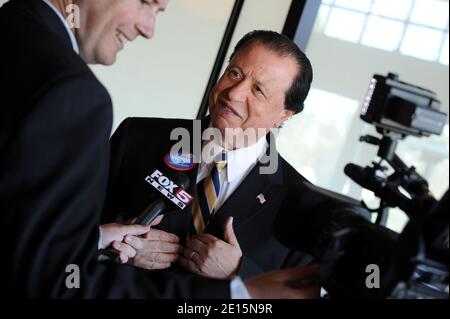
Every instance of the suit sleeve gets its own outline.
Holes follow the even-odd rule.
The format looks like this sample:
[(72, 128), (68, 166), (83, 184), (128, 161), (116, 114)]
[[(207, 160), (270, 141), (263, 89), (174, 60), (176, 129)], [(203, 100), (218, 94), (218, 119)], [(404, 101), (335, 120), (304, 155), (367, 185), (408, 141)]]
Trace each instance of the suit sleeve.
[(101, 219), (101, 223), (110, 223), (115, 221), (120, 214), (125, 212), (126, 206), (123, 202), (123, 195), (125, 191), (121, 189), (123, 184), (120, 180), (120, 173), (122, 166), (125, 151), (127, 146), (128, 134), (131, 123), (130, 118), (126, 118), (119, 126), (111, 137), (110, 142), (110, 166), (106, 196), (103, 212)]
[[(203, 298), (207, 296), (229, 298), (229, 281), (207, 280), (191, 276), (176, 277), (154, 272), (149, 273), (130, 267), (97, 262), (98, 227), (105, 193), (109, 158), (108, 136), (110, 132), (111, 104), (108, 94), (97, 81), (84, 77), (69, 77), (61, 80), (48, 88), (37, 98), (29, 112), (25, 116), (1, 158), (0, 199), (0, 209), (7, 242), (2, 268), (6, 267), (7, 286), (12, 288), (11, 294), (16, 297), (38, 298), (91, 298), (96, 297), (119, 298)], [(69, 288), (66, 283), (71, 273), (66, 271), (71, 264), (79, 268), (80, 288)]]
[(250, 277), (251, 277), (264, 273), (265, 271), (261, 268), (251, 259), (249, 258), (244, 255), (242, 256), (242, 260), (238, 273), (238, 275), (244, 280)]

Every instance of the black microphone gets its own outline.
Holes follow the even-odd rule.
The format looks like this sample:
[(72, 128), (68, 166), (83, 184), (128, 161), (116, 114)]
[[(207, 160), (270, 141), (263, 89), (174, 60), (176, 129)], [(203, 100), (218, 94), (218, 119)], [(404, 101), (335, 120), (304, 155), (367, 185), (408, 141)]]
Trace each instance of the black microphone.
[[(166, 205), (163, 199), (159, 198), (154, 202), (150, 203), (142, 212), (137, 218), (134, 224), (147, 225), (151, 224), (156, 217), (161, 214), (166, 207)], [(189, 187), (190, 183), (189, 178), (183, 173), (178, 172), (174, 174), (173, 179), (176, 185), (185, 190)], [(176, 207), (179, 208), (181, 207)]]
[[(176, 205), (177, 209), (184, 209), (188, 203), (192, 200), (192, 196), (188, 194), (185, 190), (189, 187), (190, 183), (189, 178), (184, 173), (176, 172), (173, 177), (173, 181), (166, 177), (160, 171), (156, 170), (152, 175), (147, 176), (146, 181), (158, 190), (160, 194), (164, 195), (165, 199), (159, 198), (155, 201), (151, 202), (141, 213), (134, 222), (134, 224), (144, 225), (148, 225), (152, 223), (156, 217), (163, 213), (167, 206), (164, 200), (171, 200), (172, 205)], [(120, 256), (118, 252), (111, 247), (101, 250), (101, 254), (110, 258), (116, 262), (120, 262)], [(173, 193), (176, 187), (176, 194)]]
[(345, 166), (344, 171), (345, 174), (358, 184), (364, 188), (368, 189), (374, 192), (378, 192), (382, 188), (384, 183), (386, 180), (385, 178), (375, 175), (375, 172), (369, 168), (365, 168), (355, 164), (350, 163)]

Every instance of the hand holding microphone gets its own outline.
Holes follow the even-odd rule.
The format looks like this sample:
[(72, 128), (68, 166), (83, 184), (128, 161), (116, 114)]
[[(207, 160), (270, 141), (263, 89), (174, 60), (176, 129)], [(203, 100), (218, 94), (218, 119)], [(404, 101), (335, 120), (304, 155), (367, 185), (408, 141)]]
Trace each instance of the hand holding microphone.
[(162, 217), (155, 219), (153, 223), (149, 225), (127, 224), (127, 225), (115, 223), (105, 224), (100, 226), (101, 232), (101, 240), (99, 245), (101, 250), (101, 254), (118, 263), (126, 263), (131, 258), (135, 256), (136, 252), (133, 248), (126, 244), (121, 243), (126, 235), (139, 236), (144, 235), (150, 231), (152, 226), (156, 226), (161, 221)]
[[(162, 174), (159, 170), (155, 170), (152, 174), (146, 177), (146, 181), (163, 195), (155, 201), (151, 202), (141, 213), (133, 223), (136, 229), (132, 229), (132, 233), (123, 234), (121, 238), (112, 242), (112, 246), (102, 251), (102, 255), (106, 256), (118, 263), (124, 263), (128, 262), (135, 266), (147, 269), (162, 269), (167, 268), (178, 258), (178, 254), (182, 251), (182, 247), (178, 245), (179, 239), (176, 235), (147, 227), (141, 228), (146, 225), (156, 226), (160, 222), (162, 218), (161, 214), (169, 211), (168, 207), (172, 206), (176, 207), (178, 211), (185, 208), (192, 198), (185, 190), (189, 187), (189, 179), (184, 173), (178, 173), (174, 176), (173, 181)], [(123, 225), (113, 224), (124, 227), (129, 227)], [(142, 232), (145, 228), (146, 232)]]

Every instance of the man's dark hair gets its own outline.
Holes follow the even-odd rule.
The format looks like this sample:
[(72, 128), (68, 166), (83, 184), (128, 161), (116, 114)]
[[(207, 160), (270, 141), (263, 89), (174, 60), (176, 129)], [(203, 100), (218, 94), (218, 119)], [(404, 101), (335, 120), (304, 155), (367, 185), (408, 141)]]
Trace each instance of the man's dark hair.
[(246, 34), (243, 38), (241, 38), (235, 47), (230, 59), (231, 61), (237, 52), (253, 44), (258, 43), (273, 51), (283, 57), (290, 56), (294, 58), (299, 66), (297, 74), (290, 88), (285, 93), (285, 108), (294, 112), (294, 113), (298, 113), (302, 111), (304, 107), (304, 102), (309, 92), (313, 76), (312, 66), (308, 58), (291, 39), (283, 35), (273, 31), (256, 30)]

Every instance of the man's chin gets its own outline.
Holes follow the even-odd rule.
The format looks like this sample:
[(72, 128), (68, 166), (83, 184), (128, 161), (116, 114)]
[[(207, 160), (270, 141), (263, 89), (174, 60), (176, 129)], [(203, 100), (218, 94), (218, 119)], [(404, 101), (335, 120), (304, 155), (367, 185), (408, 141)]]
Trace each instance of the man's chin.
[(106, 53), (100, 54), (95, 57), (94, 62), (88, 63), (91, 64), (98, 64), (102, 65), (107, 66), (113, 65), (116, 61), (118, 52), (112, 52), (110, 53)]
[(228, 128), (232, 127), (228, 120), (225, 118), (221, 116), (215, 116), (215, 117), (211, 119), (211, 126), (218, 129), (222, 132), (222, 134), (224, 133), (226, 128)]
[(114, 55), (103, 60), (100, 64), (105, 65), (103, 66), (108, 66), (112, 65), (116, 62), (117, 58), (116, 54), (114, 54)]

